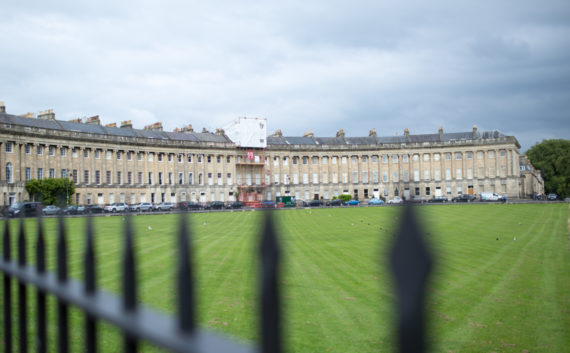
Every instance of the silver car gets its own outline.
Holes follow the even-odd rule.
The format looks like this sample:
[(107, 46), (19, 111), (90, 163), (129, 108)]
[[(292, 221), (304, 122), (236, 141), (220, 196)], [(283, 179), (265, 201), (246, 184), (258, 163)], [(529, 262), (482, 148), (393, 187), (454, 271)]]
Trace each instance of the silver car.
[(139, 212), (148, 212), (153, 210), (153, 207), (151, 203), (145, 202), (141, 202), (141, 203), (130, 206), (130, 210), (132, 211)]
[(51, 205), (47, 205), (49, 206), (44, 207), (42, 211), (44, 215), (57, 215), (57, 214), (61, 213), (61, 208), (57, 207), (59, 206)]

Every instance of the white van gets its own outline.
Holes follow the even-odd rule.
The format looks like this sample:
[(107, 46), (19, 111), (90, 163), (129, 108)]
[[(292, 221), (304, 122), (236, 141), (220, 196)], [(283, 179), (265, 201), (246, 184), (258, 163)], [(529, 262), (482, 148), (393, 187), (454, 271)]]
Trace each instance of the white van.
[(483, 201), (504, 201), (506, 198), (504, 196), (491, 192), (484, 192), (480, 194), (480, 200)]

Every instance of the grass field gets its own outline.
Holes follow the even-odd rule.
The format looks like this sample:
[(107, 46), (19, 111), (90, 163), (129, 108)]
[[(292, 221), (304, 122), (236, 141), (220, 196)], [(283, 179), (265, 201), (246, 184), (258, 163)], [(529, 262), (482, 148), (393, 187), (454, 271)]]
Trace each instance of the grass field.
[[(511, 205), (470, 205), (423, 206), (418, 208), (437, 262), (432, 274), (427, 301), (429, 343), (433, 352), (569, 352), (570, 324), (570, 265), (569, 208), (567, 204)], [(283, 253), (282, 280), (286, 350), (298, 352), (366, 352), (393, 351), (394, 344), (392, 322), (394, 300), (389, 273), (386, 268), (386, 257), (401, 209), (396, 207), (284, 210), (276, 213)], [(248, 341), (256, 340), (257, 248), (260, 212), (244, 212), (191, 214), (198, 285), (198, 316), (201, 325)], [(140, 301), (165, 312), (172, 312), (174, 300), (175, 231), (178, 215), (133, 216), (136, 238)], [(123, 217), (100, 217), (95, 219), (99, 285), (112, 292), (119, 293)], [(81, 278), (84, 218), (68, 219), (71, 277)], [(119, 352), (122, 346), (121, 335), (106, 325), (101, 325), (101, 352)], [(82, 316), (75, 310), (72, 314), (72, 352), (82, 352)], [(49, 267), (55, 268), (56, 221), (51, 219), (45, 222), (48, 237)], [(28, 253), (32, 263), (35, 232), (33, 220), (27, 220)], [(17, 222), (13, 222), (13, 254), (15, 250)], [(55, 351), (55, 330), (49, 343), (51, 351)], [(30, 289), (28, 302), (35, 303), (35, 291)], [(55, 301), (51, 298), (51, 317), (55, 318)], [(143, 351), (155, 351), (152, 347), (144, 346)]]

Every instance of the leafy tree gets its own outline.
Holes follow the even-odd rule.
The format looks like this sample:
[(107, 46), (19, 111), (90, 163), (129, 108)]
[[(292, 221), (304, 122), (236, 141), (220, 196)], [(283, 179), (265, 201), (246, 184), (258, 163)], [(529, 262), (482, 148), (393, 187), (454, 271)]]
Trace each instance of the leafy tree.
[(570, 140), (558, 139), (544, 140), (540, 143), (536, 144), (529, 149), (526, 154), (530, 161), (536, 169), (540, 170), (545, 183), (545, 189), (547, 193), (556, 193), (562, 198), (570, 196)]
[(338, 199), (340, 199), (344, 202), (350, 201), (352, 198), (352, 196), (348, 194), (342, 194), (338, 196)]
[(64, 205), (67, 203), (71, 203), (71, 198), (75, 191), (75, 186), (72, 180), (64, 178), (49, 178), (40, 180), (34, 179), (27, 182), (25, 186), (26, 190), (33, 200), (42, 202), (45, 205)]

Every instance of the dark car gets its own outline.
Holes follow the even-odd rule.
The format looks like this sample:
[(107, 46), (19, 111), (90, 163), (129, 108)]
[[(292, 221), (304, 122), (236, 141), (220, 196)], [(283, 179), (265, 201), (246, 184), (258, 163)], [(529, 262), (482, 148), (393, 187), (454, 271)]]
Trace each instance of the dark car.
[(197, 210), (202, 209), (202, 206), (199, 204), (195, 202), (186, 201), (183, 201), (178, 203), (177, 202), (176, 209), (183, 211), (192, 210)]
[(82, 206), (74, 205), (70, 205), (64, 209), (64, 213), (68, 215), (75, 215), (82, 214), (85, 212), (85, 208)]
[(473, 195), (467, 194), (463, 194), (456, 197), (452, 198), (452, 202), (471, 202), (476, 200), (476, 197)]
[(86, 204), (84, 213), (87, 214), (94, 214), (103, 213), (104, 211), (105, 210), (101, 207), (100, 206), (91, 204), (92, 205), (87, 205)]
[(323, 202), (319, 200), (311, 200), (309, 203), (309, 207), (321, 207), (323, 206)]
[(11, 205), (8, 209), (8, 213), (9, 217), (18, 217), (22, 216), (26, 217), (31, 216), (36, 216), (42, 213), (42, 204), (39, 202), (18, 202)]
[(244, 204), (239, 201), (235, 201), (230, 203), (226, 206), (226, 208), (231, 209), (240, 209), (244, 207)]
[(340, 199), (334, 199), (326, 202), (326, 206), (342, 206), (343, 204), (342, 200)]
[(225, 207), (224, 202), (220, 201), (211, 201), (205, 208), (205, 209), (210, 210), (219, 210), (224, 208)]
[(433, 203), (444, 203), (448, 202), (448, 199), (446, 197), (442, 196), (434, 196), (434, 197), (428, 200), (428, 202)]

